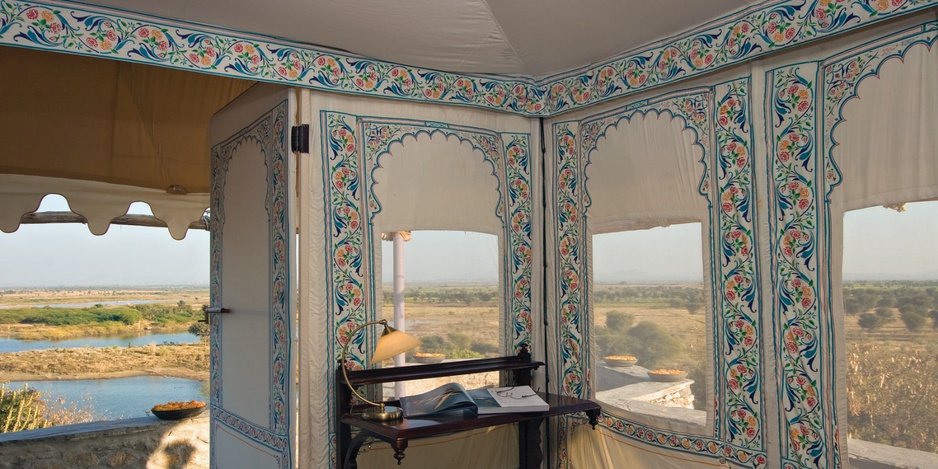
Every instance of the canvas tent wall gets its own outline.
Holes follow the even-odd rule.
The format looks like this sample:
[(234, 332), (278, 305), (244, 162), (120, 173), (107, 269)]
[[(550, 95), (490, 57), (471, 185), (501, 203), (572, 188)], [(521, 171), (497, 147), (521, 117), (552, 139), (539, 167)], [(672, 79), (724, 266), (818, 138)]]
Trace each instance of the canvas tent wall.
[[(352, 324), (374, 318), (380, 230), (415, 226), (469, 229), (498, 234), (500, 247), (501, 345), (507, 354), (526, 341), (549, 366), (538, 378), (549, 391), (591, 398), (596, 358), (591, 348), (591, 246), (593, 234), (700, 220), (708, 294), (708, 383), (710, 408), (704, 427), (608, 408), (599, 431), (588, 431), (578, 417), (552, 421), (548, 466), (645, 464), (656, 467), (842, 467), (849, 423), (844, 417), (843, 317), (839, 272), (842, 211), (858, 207), (938, 198), (935, 146), (938, 70), (934, 2), (767, 2), (737, 11), (681, 34), (569, 72), (539, 78), (446, 73), (288, 43), (277, 39), (228, 34), (188, 23), (167, 29), (157, 17), (131, 21), (133, 34), (159, 29), (173, 35), (183, 58), (198, 51), (200, 59), (161, 64), (176, 68), (293, 85), (307, 89), (300, 100), (313, 129), (310, 156), (300, 160), (300, 270), (305, 276), (300, 285), (300, 464), (310, 468), (328, 464), (333, 452), (329, 391), (337, 347)], [(7, 22), (0, 41), (19, 46), (30, 21)], [(73, 6), (54, 21), (88, 17), (85, 6)], [(194, 34), (216, 39), (209, 66), (200, 62), (209, 50)], [(97, 55), (99, 49), (71, 49), (66, 44), (34, 47)], [(355, 361), (367, 363), (368, 338), (355, 348)], [(457, 197), (467, 201), (472, 211), (446, 204)], [(136, 38), (123, 50), (148, 51)], [(23, 19), (35, 7), (15, 2)], [(158, 192), (174, 177), (146, 187)], [(73, 21), (75, 30), (102, 28)], [(438, 165), (437, 153), (455, 159)], [(124, 60), (149, 62), (129, 53)], [(433, 174), (412, 175), (416, 167)], [(456, 165), (459, 177), (445, 172)]]
[(73, 211), (86, 217), (93, 233), (104, 234), (112, 218), (125, 214), (130, 202), (147, 201), (157, 218), (168, 223), (172, 236), (182, 238), (190, 223), (199, 220), (209, 204), (208, 121), (213, 114), (252, 85), (252, 81), (191, 73), (159, 67), (9, 47), (0, 49), (0, 68), (7, 91), (0, 100), (0, 125), (4, 130), (4, 147), (0, 155), (0, 188), (4, 202), (0, 207), (0, 229), (6, 232), (16, 231), (22, 214), (35, 210), (46, 193), (66, 196)]

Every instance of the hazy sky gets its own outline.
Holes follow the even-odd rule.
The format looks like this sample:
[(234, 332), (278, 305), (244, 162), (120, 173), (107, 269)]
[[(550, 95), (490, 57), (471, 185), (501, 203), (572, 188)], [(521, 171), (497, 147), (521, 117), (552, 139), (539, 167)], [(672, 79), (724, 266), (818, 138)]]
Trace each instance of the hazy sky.
[[(0, 233), (0, 287), (60, 286), (207, 285), (209, 275), (208, 232), (192, 230), (183, 241), (174, 241), (165, 229), (112, 225), (106, 235), (98, 237), (91, 234), (83, 224), (23, 225), (13, 234)], [(904, 214), (878, 207), (848, 213), (845, 219), (845, 278), (938, 279), (938, 202), (909, 204)], [(700, 224), (690, 224), (628, 233), (597, 236), (594, 245), (594, 272), (599, 282), (638, 281), (698, 281), (702, 278)], [(497, 278), (498, 255), (495, 235), (458, 232), (414, 232), (413, 240), (405, 244), (406, 258), (405, 274), (409, 282), (457, 281), (494, 283)], [(58, 196), (49, 196), (43, 203), (42, 210), (66, 210), (67, 203)], [(384, 281), (391, 281), (391, 243), (384, 242)], [(132, 211), (138, 213), (149, 210), (142, 204), (134, 204)]]

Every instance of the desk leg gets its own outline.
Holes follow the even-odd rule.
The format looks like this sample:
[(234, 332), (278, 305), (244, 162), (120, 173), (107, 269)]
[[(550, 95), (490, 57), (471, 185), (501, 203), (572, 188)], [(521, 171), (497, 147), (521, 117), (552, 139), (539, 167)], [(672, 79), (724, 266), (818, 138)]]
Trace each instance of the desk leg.
[(545, 419), (538, 419), (529, 421), (519, 422), (519, 456), (520, 468), (525, 469), (539, 469), (543, 458), (543, 454), (541, 450), (541, 442), (540, 427)]
[(408, 440), (397, 440), (392, 446), (395, 450), (394, 458), (397, 460), (397, 464), (400, 465), (402, 464), (402, 459), (405, 457), (404, 453), (408, 445)]
[(597, 424), (601, 411), (600, 409), (596, 409), (592, 410), (585, 411), (588, 417), (588, 422), (594, 430)]
[(357, 455), (362, 445), (370, 436), (365, 431), (359, 431), (356, 437), (350, 442), (344, 460), (343, 469), (357, 469)]

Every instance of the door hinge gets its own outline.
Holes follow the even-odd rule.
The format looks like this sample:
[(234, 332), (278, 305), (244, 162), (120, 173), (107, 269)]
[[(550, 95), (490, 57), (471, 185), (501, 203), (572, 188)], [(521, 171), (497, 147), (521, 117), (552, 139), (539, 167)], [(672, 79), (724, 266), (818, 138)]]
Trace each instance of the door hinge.
[(305, 153), (309, 153), (310, 131), (309, 123), (291, 127), (291, 150), (294, 152)]

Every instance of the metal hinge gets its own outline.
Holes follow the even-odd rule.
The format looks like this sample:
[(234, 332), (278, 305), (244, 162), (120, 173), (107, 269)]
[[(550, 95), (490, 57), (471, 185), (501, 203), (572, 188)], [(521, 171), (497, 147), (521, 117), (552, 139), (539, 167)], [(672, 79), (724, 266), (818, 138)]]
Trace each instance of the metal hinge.
[(310, 131), (309, 123), (291, 127), (291, 150), (294, 152), (305, 153), (309, 153)]

